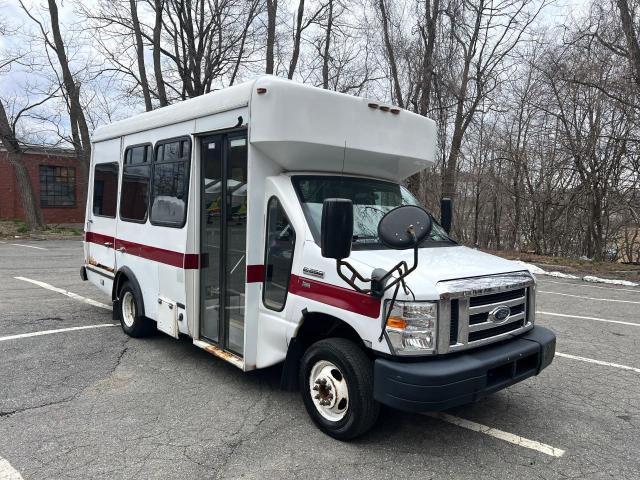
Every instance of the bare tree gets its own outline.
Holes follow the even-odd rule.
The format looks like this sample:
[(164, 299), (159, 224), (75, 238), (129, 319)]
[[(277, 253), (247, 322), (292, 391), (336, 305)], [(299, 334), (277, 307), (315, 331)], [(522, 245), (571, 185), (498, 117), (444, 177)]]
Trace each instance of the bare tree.
[(60, 29), (58, 8), (55, 0), (48, 0), (48, 8), (49, 26), (35, 16), (20, 0), (20, 4), (24, 12), (37, 26), (46, 50), (51, 50), (57, 58), (57, 66), (51, 62), (51, 66), (57, 74), (57, 68), (60, 68), (61, 76), (58, 80), (66, 101), (70, 123), (71, 135), (71, 143), (81, 164), (83, 183), (87, 183), (91, 151), (90, 134), (83, 107), (81, 103), (80, 91), (81, 87), (74, 77), (67, 54), (66, 47)]

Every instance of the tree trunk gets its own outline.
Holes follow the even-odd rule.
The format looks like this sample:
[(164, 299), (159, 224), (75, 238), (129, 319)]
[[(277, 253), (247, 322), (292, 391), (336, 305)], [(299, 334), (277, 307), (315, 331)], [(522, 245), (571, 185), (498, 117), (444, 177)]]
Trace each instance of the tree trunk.
[(437, 23), (439, 12), (439, 0), (434, 0), (432, 11), (431, 9), (431, 0), (426, 0), (425, 13), (426, 32), (422, 28), (422, 34), (425, 50), (422, 67), (422, 84), (419, 113), (425, 117), (429, 111), (432, 80), (433, 76), (433, 55), (435, 47), (435, 42)]
[(634, 27), (633, 21), (628, 4), (628, 0), (617, 0), (617, 4), (619, 9), (621, 22), (627, 45), (629, 62), (633, 72), (635, 82), (638, 87), (640, 87), (640, 47)]
[(16, 177), (20, 200), (24, 212), (26, 225), (30, 231), (39, 231), (43, 230), (44, 226), (40, 209), (35, 197), (33, 186), (25, 164), (23, 160), (23, 154), (21, 151), (17, 153), (9, 153), (8, 156), (9, 163), (13, 166)]
[(388, 16), (384, 0), (380, 0), (379, 5), (382, 21), (384, 41), (390, 67), (393, 85), (395, 100), (399, 107), (404, 108), (404, 104), (398, 74), (394, 51), (391, 42), (389, 33)]
[(139, 21), (137, 11), (137, 0), (130, 0), (130, 8), (135, 39), (138, 68), (140, 77), (139, 79), (143, 93), (146, 111), (150, 111), (153, 109), (151, 101), (151, 97), (149, 87), (146, 71), (144, 55), (144, 49)]
[(265, 73), (270, 74), (274, 74), (274, 58), (275, 40), (276, 28), (277, 6), (278, 0), (267, 0), (267, 11), (268, 15), (267, 30), (266, 59), (266, 69)]
[(329, 84), (329, 70), (330, 48), (330, 44), (332, 31), (333, 21), (333, 7), (334, 5), (333, 0), (329, 0), (329, 9), (328, 13), (327, 26), (325, 36), (322, 74), (323, 78), (323, 88), (328, 90)]
[(305, 5), (305, 0), (300, 0), (297, 11), (296, 26), (292, 56), (290, 63), (288, 74), (288, 79), (292, 79), (296, 68), (299, 57), (300, 51), (300, 46), (302, 30), (302, 25), (304, 13)]
[(153, 32), (153, 52), (154, 74), (156, 81), (156, 85), (159, 102), (161, 107), (167, 106), (168, 104), (167, 96), (164, 81), (161, 62), (161, 46), (160, 42), (161, 38), (162, 22), (162, 16), (164, 5), (164, 0), (155, 0), (155, 22)]

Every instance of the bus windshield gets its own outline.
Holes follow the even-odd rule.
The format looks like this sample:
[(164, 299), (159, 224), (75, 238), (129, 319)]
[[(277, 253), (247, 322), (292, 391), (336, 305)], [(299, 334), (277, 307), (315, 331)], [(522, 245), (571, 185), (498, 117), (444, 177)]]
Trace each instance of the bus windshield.
[[(315, 240), (319, 244), (323, 201), (328, 198), (343, 198), (350, 199), (353, 203), (354, 214), (353, 249), (367, 249), (386, 248), (379, 239), (377, 233), (378, 223), (387, 212), (396, 207), (403, 205), (420, 205), (409, 191), (401, 185), (390, 182), (365, 178), (334, 176), (311, 176), (295, 175), (292, 179), (306, 218)], [(423, 242), (420, 247), (443, 246), (456, 244), (446, 233), (443, 228), (434, 221), (431, 234)]]

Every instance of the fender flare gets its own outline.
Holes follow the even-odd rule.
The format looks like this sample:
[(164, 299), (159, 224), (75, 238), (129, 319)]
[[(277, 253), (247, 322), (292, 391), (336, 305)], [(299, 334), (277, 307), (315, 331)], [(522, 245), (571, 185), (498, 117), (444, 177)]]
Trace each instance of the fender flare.
[(113, 315), (113, 320), (120, 320), (119, 313), (120, 311), (118, 293), (122, 284), (125, 280), (129, 282), (136, 296), (140, 299), (141, 307), (141, 317), (146, 317), (145, 313), (144, 298), (138, 281), (131, 269), (126, 266), (122, 266), (117, 272), (114, 278), (112, 293)]

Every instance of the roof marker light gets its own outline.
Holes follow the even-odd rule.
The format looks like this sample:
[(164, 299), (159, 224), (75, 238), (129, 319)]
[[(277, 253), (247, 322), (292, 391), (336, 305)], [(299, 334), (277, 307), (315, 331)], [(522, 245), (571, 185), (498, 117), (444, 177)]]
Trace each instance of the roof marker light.
[(380, 110), (385, 111), (383, 112), (387, 112), (391, 109), (387, 106), (380, 106)]
[(259, 87), (258, 89), (257, 87), (257, 93), (259, 94), (263, 94), (267, 92), (267, 89), (263, 87)]
[(373, 109), (377, 109), (379, 106), (378, 104), (374, 103), (368, 103), (368, 107)]
[(397, 108), (392, 108), (391, 107), (390, 112), (393, 114), (397, 115), (399, 114), (401, 110)]

